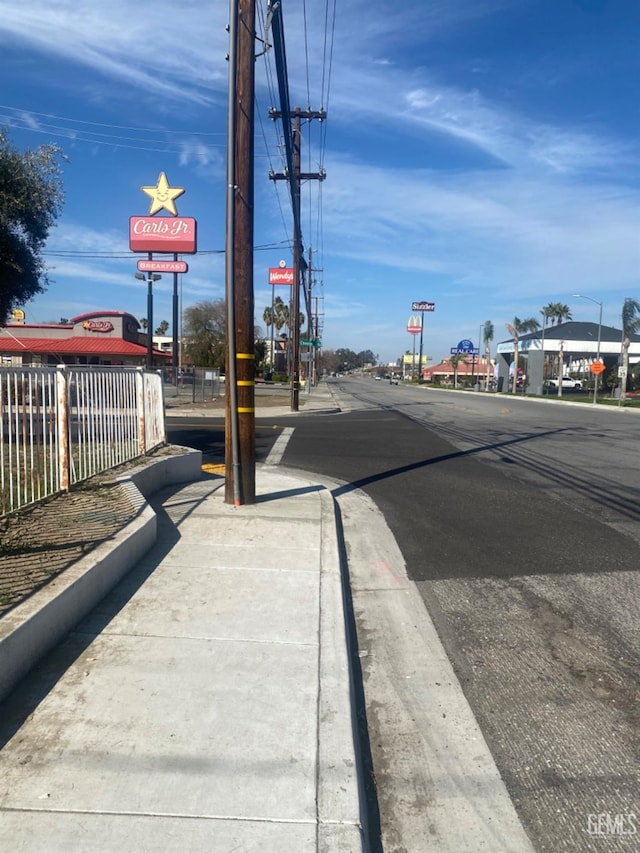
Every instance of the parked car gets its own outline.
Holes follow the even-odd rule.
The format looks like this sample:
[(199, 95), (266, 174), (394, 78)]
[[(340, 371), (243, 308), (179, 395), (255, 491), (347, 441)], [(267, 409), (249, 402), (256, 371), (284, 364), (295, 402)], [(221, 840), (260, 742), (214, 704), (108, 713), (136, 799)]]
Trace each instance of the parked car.
[[(577, 390), (581, 390), (582, 386), (582, 381), (574, 379), (570, 377), (562, 377), (561, 383), (562, 385), (562, 389)], [(557, 376), (548, 379), (548, 385), (549, 389), (558, 390), (559, 380)]]

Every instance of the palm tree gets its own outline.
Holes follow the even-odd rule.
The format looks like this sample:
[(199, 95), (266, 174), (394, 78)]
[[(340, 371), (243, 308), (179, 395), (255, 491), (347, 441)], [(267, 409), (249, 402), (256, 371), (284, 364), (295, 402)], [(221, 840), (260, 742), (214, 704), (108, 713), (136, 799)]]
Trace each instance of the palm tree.
[(549, 321), (554, 313), (554, 303), (545, 304), (540, 312), (543, 318), (543, 322), (541, 339), (542, 361), (542, 391), (545, 392), (546, 368), (546, 361), (544, 347), (545, 335), (545, 331)]
[(263, 320), (268, 329), (271, 328), (271, 343), (272, 367), (275, 367), (274, 336), (274, 327), (278, 332), (285, 326), (289, 329), (289, 306), (284, 303), (281, 297), (277, 296), (273, 301), (272, 305), (265, 308), (263, 314)]
[(627, 378), (629, 357), (630, 338), (640, 330), (640, 301), (633, 298), (625, 298), (622, 309), (622, 332), (623, 336), (622, 347), (622, 358), (623, 376), (620, 387), (620, 400), (623, 401), (626, 397)]
[(564, 322), (572, 319), (572, 315), (569, 306), (559, 302), (551, 303), (543, 308), (543, 312), (546, 312), (548, 317), (551, 321), (551, 325), (553, 326), (557, 324), (559, 325)]
[(486, 381), (485, 386), (485, 391), (489, 391), (491, 366), (491, 358), (490, 360), (491, 349), (490, 345), (494, 337), (494, 327), (491, 321), (487, 320), (484, 324), (483, 329), (483, 340), (487, 365)]
[(269, 327), (273, 325), (274, 319), (274, 312), (271, 306), (267, 306), (264, 310), (263, 315), (263, 320), (266, 326)]
[(519, 338), (521, 334), (537, 331), (540, 327), (540, 323), (534, 318), (530, 318), (526, 320), (520, 320), (516, 315), (512, 323), (506, 324), (507, 331), (512, 335), (514, 346), (514, 363), (513, 387), (512, 389), (513, 393), (517, 393), (517, 378), (518, 362)]
[(570, 308), (568, 305), (561, 303), (556, 303), (556, 321), (558, 325), (567, 321), (572, 321), (572, 316)]
[(450, 356), (450, 362), (453, 368), (454, 374), (454, 388), (458, 388), (458, 374), (459, 364), (463, 363), (466, 364), (466, 356), (462, 353), (457, 353)]
[(546, 328), (548, 324), (551, 319), (555, 314), (555, 303), (550, 303), (542, 307), (541, 313), (543, 318), (543, 328), (547, 329)]
[(263, 316), (263, 320), (267, 328), (267, 332), (270, 338), (270, 366), (272, 372), (274, 368), (275, 355), (274, 350), (274, 324), (275, 312), (272, 306), (268, 306), (264, 309)]

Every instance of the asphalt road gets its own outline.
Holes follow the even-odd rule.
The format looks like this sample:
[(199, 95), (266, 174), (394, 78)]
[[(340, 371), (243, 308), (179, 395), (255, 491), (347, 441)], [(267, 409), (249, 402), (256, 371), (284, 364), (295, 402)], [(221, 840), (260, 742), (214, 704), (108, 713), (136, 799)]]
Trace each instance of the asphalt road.
[(313, 415), (260, 424), (257, 431), (258, 455), (266, 453), (280, 426), (296, 425), (282, 463), (314, 471), (343, 483), (335, 497), (362, 488), (381, 509), (426, 605), (527, 831), (538, 851), (637, 850), (636, 828), (640, 821), (639, 679), (640, 525), (639, 416), (582, 405), (546, 403), (493, 395), (449, 393), (347, 378), (333, 385), (345, 411), (339, 415)]

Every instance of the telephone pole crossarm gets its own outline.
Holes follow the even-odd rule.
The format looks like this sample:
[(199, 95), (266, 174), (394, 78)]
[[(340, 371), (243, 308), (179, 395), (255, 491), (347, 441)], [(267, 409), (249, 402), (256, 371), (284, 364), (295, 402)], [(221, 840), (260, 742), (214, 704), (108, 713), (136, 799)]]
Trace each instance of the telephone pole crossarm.
[(289, 118), (314, 119), (322, 121), (326, 120), (326, 110), (320, 110), (316, 111), (312, 110), (302, 110), (297, 108), (285, 114), (285, 112), (270, 108), (269, 111), (269, 117), (273, 120), (283, 117), (288, 114)]
[[(302, 172), (298, 174), (298, 178), (302, 181), (307, 180), (315, 180), (324, 181), (326, 178), (326, 171), (323, 169), (316, 173), (308, 173)], [(271, 170), (269, 174), (269, 178), (274, 181), (283, 180), (289, 180), (289, 175), (285, 172), (281, 173), (277, 173)]]

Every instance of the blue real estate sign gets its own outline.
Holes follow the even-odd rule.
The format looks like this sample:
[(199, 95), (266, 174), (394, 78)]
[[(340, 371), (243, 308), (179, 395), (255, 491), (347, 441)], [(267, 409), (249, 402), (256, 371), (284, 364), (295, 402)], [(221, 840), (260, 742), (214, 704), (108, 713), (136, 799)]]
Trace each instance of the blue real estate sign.
[(452, 347), (450, 351), (451, 355), (461, 354), (474, 356), (479, 354), (479, 348), (475, 348), (471, 340), (464, 339), (458, 342), (457, 347)]

